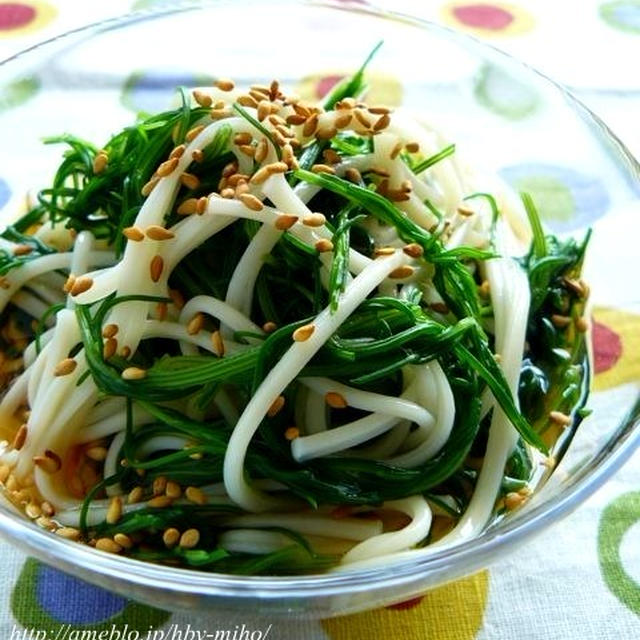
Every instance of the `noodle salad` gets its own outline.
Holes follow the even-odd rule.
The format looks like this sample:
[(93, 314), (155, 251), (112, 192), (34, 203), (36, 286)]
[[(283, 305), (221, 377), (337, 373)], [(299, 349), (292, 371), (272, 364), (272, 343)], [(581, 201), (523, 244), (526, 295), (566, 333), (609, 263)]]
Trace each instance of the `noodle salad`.
[(366, 567), (404, 557), (419, 557), (470, 539), (525, 502), (563, 454), (584, 413), (589, 374), (584, 311), (589, 289), (580, 276), (587, 242), (546, 236), (530, 196), (515, 197), (496, 179), (471, 170), (439, 133), (409, 111), (365, 103), (365, 65), (334, 88), (321, 107), (285, 93), (278, 82), (241, 89), (221, 78), (212, 87), (180, 92), (181, 107), (142, 118), (98, 148), (69, 134), (45, 141), (67, 145), (56, 175), (27, 214), (4, 230), (0, 239), (0, 302), (3, 340), (0, 466), (4, 495), (40, 527), (71, 540), (138, 559), (226, 573), (291, 574)]

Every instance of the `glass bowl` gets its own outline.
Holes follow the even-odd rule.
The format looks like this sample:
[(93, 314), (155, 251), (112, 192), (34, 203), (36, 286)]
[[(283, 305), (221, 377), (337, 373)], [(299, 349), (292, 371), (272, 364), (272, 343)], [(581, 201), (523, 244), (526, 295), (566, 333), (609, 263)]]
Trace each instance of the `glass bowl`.
[[(581, 236), (587, 226), (595, 226), (590, 277), (595, 306), (625, 307), (638, 298), (637, 284), (618, 288), (610, 286), (621, 258), (606, 250), (614, 229), (639, 206), (640, 167), (624, 147), (598, 118), (558, 85), (506, 55), (471, 38), (420, 20), (377, 10), (362, 2), (341, 3), (237, 0), (139, 13), (80, 29), (21, 53), (0, 66), (0, 136), (0, 201), (5, 222), (24, 210), (27, 192), (44, 183), (56, 165), (61, 149), (41, 145), (44, 136), (68, 132), (98, 142), (134, 120), (136, 110), (153, 111), (170, 106), (174, 86), (203, 84), (217, 74), (247, 85), (277, 78), (304, 97), (319, 97), (342, 75), (354, 71), (379, 39), (385, 44), (370, 67), (370, 100), (420, 109), (487, 172), (495, 172), (518, 188), (527, 188), (544, 201), (548, 225), (555, 233)], [(137, 600), (168, 609), (247, 610), (272, 616), (285, 615), (327, 617), (402, 601), (484, 567), (576, 508), (626, 461), (640, 442), (637, 379), (606, 393), (616, 393), (616, 411), (600, 410), (604, 392), (595, 393), (589, 404), (595, 411), (584, 421), (568, 453), (550, 479), (525, 507), (470, 541), (420, 560), (404, 561), (369, 570), (300, 577), (241, 577), (198, 572), (148, 564), (96, 551), (45, 533), (8, 507), (0, 507), (0, 533), (28, 553), (63, 570)]]

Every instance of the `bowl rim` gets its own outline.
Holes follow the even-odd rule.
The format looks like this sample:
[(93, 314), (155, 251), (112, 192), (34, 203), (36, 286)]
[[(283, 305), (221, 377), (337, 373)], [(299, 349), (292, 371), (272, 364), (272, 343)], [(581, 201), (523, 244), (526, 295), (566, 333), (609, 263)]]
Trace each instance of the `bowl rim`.
[[(419, 559), (405, 559), (370, 568), (297, 576), (242, 576), (205, 572), (159, 565), (102, 552), (58, 537), (9, 511), (0, 503), (0, 535), (43, 561), (69, 571), (82, 569), (87, 576), (101, 576), (134, 585), (178, 594), (245, 599), (258, 598), (266, 601), (340, 595), (345, 592), (356, 593), (403, 585), (428, 578), (438, 580), (452, 571), (453, 565), (470, 567), (456, 573), (454, 578), (476, 569), (499, 549), (509, 549), (567, 515), (588, 498), (628, 461), (640, 444), (640, 402), (637, 398), (635, 404), (608, 443), (591, 462), (587, 469), (582, 469), (564, 491), (496, 528), (489, 527), (479, 536)], [(369, 16), (435, 32), (486, 50), (510, 64), (514, 64), (537, 76), (563, 96), (577, 116), (594, 122), (615, 146), (621, 159), (627, 162), (640, 186), (640, 164), (607, 125), (565, 87), (536, 69), (477, 37), (425, 19), (377, 6), (365, 0), (269, 0), (272, 4), (316, 7)], [(221, 6), (252, 5), (260, 0), (208, 0), (197, 2), (187, 0), (170, 5), (143, 9), (81, 26), (37, 43), (0, 61), (0, 73), (10, 64), (58, 43), (76, 44), (75, 39), (171, 15), (210, 9)]]

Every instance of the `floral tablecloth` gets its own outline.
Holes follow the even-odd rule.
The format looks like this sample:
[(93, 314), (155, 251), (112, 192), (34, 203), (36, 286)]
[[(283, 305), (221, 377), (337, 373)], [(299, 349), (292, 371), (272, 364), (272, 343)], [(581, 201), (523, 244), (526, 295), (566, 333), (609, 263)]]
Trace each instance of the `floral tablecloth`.
[[(473, 639), (640, 639), (640, 451), (614, 478), (567, 519), (491, 568), (402, 605), (324, 621), (289, 622), (245, 615), (232, 617), (172, 614), (141, 605), (80, 581), (27, 557), (0, 541), (0, 575), (5, 588), (0, 591), (0, 640), (99, 638), (112, 640), (263, 639), (367, 639), (371, 638), (460, 640)], [(640, 74), (636, 68), (640, 57), (640, 0), (515, 0), (511, 2), (487, 2), (428, 0), (380, 0), (376, 4), (425, 17), (483, 38), (524, 60), (572, 88), (638, 156), (640, 152)], [(113, 0), (99, 3), (76, 0), (20, 0), (0, 3), (0, 58), (74, 27), (137, 9), (170, 4), (165, 0)], [(640, 300), (616, 301), (616, 309), (594, 309), (595, 396), (615, 403), (616, 391), (640, 379), (637, 353), (640, 347)], [(607, 192), (596, 176), (584, 176), (568, 167), (544, 166), (529, 182), (554, 193), (569, 211), (580, 204), (582, 211), (597, 208)], [(625, 238), (615, 238), (621, 273), (632, 274), (631, 260), (637, 256), (636, 239), (640, 234), (640, 210), (630, 212)], [(0, 110), (13, 109), (39, 91), (36, 81), (0, 89)], [(123, 99), (134, 107), (144, 94), (133, 80), (123, 87)], [(11, 200), (11, 184), (3, 178), (0, 166), (0, 211)], [(489, 88), (481, 95), (487, 109), (499, 110), (504, 106)], [(576, 203), (577, 186), (589, 181), (589, 203)]]

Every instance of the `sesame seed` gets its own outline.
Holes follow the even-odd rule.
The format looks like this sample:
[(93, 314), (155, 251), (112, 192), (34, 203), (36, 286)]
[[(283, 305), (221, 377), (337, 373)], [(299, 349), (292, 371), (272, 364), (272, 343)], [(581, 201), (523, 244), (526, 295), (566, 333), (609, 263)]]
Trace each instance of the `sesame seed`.
[(194, 503), (199, 505), (203, 505), (207, 503), (207, 497), (205, 493), (199, 488), (194, 486), (188, 486), (185, 491), (185, 496), (187, 500)]
[(391, 152), (390, 153), (390, 158), (393, 159), (397, 158), (397, 157), (402, 150), (403, 146), (401, 142), (398, 142), (393, 148)]
[(584, 333), (588, 330), (589, 326), (589, 324), (587, 320), (583, 317), (580, 317), (576, 319), (575, 324), (577, 331)]
[(354, 113), (355, 117), (361, 125), (367, 129), (371, 127), (371, 122), (363, 112), (363, 111), (358, 109), (354, 111)]
[(419, 258), (423, 255), (424, 251), (420, 245), (416, 243), (412, 243), (403, 247), (403, 252), (407, 255), (413, 258)]
[(154, 497), (147, 501), (147, 506), (151, 508), (164, 508), (169, 507), (173, 503), (172, 499), (165, 495), (159, 495)]
[(314, 227), (323, 227), (326, 223), (326, 217), (321, 213), (313, 213), (303, 216), (302, 222), (305, 226)]
[(116, 354), (118, 344), (116, 338), (109, 338), (105, 340), (103, 347), (103, 357), (106, 361)]
[(279, 214), (275, 221), (275, 228), (282, 231), (287, 230), (293, 226), (298, 220), (298, 216), (293, 215), (289, 214)]
[(196, 206), (196, 213), (197, 215), (201, 215), (205, 213), (208, 203), (208, 199), (206, 196), (202, 196), (202, 197), (198, 199)]
[(104, 537), (97, 540), (94, 548), (104, 552), (117, 554), (122, 551), (122, 547), (118, 544), (111, 538)]
[(196, 89), (192, 93), (194, 99), (199, 106), (207, 108), (211, 107), (213, 100), (211, 96), (201, 91)]
[(334, 245), (330, 240), (325, 238), (321, 238), (316, 242), (314, 246), (316, 250), (320, 253), (328, 252), (333, 251)]
[(283, 408), (285, 404), (285, 399), (283, 395), (279, 395), (274, 401), (269, 408), (267, 412), (267, 417), (272, 418), (278, 414)]
[(279, 162), (274, 162), (267, 165), (263, 168), (267, 170), (269, 174), (286, 173), (289, 169), (286, 163), (278, 161)]
[(265, 333), (271, 333), (277, 329), (277, 327), (276, 323), (271, 321), (268, 321), (263, 324), (262, 328)]
[(213, 109), (210, 113), (210, 118), (213, 120), (218, 120), (226, 118), (232, 115), (231, 111), (227, 109)]
[(189, 142), (193, 141), (204, 129), (204, 125), (197, 125), (192, 128), (186, 133), (185, 138), (186, 141)]
[(339, 130), (348, 127), (351, 122), (353, 117), (352, 113), (344, 113), (337, 115), (334, 121), (334, 127)]
[(376, 166), (369, 168), (368, 171), (369, 172), (378, 176), (386, 178), (390, 177), (390, 172), (386, 169), (382, 167), (374, 167)]
[(391, 109), (387, 107), (381, 106), (373, 106), (368, 109), (371, 114), (378, 115), (386, 115), (391, 113)]
[(255, 196), (249, 193), (245, 193), (239, 196), (240, 201), (248, 208), (254, 211), (261, 211), (264, 207), (263, 203)]
[(59, 527), (55, 532), (55, 534), (64, 538), (71, 540), (76, 541), (80, 539), (80, 532), (78, 529), (71, 527)]
[(231, 91), (235, 88), (235, 84), (232, 80), (225, 78), (219, 78), (215, 83), (215, 87), (222, 91), (227, 92)]
[(168, 481), (165, 490), (165, 494), (172, 499), (179, 499), (182, 494), (182, 490), (179, 484), (173, 481)]
[(42, 456), (34, 456), (33, 460), (34, 464), (48, 474), (53, 474), (58, 472), (62, 466), (62, 462), (59, 456), (54, 451), (46, 450)]
[(174, 289), (170, 288), (169, 291), (169, 295), (175, 307), (179, 310), (183, 308), (185, 304), (184, 298), (182, 294), (178, 289)]
[(151, 225), (147, 227), (145, 232), (148, 237), (153, 240), (157, 241), (161, 241), (170, 239), (174, 237), (174, 233), (171, 231), (161, 226), (157, 225)]
[(252, 108), (257, 108), (258, 102), (253, 96), (249, 95), (243, 95), (238, 97), (237, 102), (239, 105)]
[(356, 103), (355, 99), (351, 97), (344, 98), (335, 105), (336, 110), (348, 109), (352, 109), (355, 107)]
[(180, 532), (175, 528), (172, 527), (165, 530), (163, 534), (163, 543), (167, 548), (171, 548), (175, 546), (180, 538)]
[(270, 85), (269, 90), (269, 94), (271, 101), (276, 100), (280, 94), (279, 86), (279, 82), (277, 80), (273, 80)]
[(159, 282), (163, 269), (164, 265), (164, 259), (159, 255), (155, 255), (152, 259), (149, 266), (151, 280), (154, 282)]
[(522, 495), (516, 492), (510, 492), (505, 495), (504, 501), (505, 507), (510, 510), (515, 509), (523, 503), (525, 499)]
[(132, 489), (129, 493), (127, 497), (127, 504), (133, 504), (137, 503), (141, 501), (143, 496), (143, 491), (142, 487), (138, 486)]
[(166, 489), (167, 483), (167, 478), (161, 475), (155, 478), (152, 485), (152, 492), (154, 496), (156, 496), (164, 494)]
[(195, 149), (192, 153), (192, 158), (194, 162), (199, 163), (203, 162), (204, 158), (204, 155), (203, 151), (199, 149)]
[(390, 272), (389, 277), (395, 279), (402, 279), (410, 277), (414, 271), (413, 267), (407, 265), (403, 265)]
[(296, 427), (288, 427), (285, 432), (284, 435), (287, 440), (291, 441), (299, 437), (300, 433), (299, 429)]
[(94, 446), (89, 448), (85, 452), (85, 456), (90, 459), (96, 461), (100, 462), (105, 460), (107, 456), (108, 451), (106, 447), (102, 446)]
[(138, 227), (132, 226), (133, 227), (128, 227), (122, 230), (122, 234), (129, 240), (137, 242), (141, 242), (144, 238), (144, 234)]
[(323, 125), (318, 127), (316, 131), (315, 135), (318, 140), (329, 140), (337, 135), (337, 129), (335, 126)]
[(345, 172), (345, 178), (351, 182), (355, 183), (359, 183), (362, 181), (362, 177), (358, 169), (353, 167), (349, 167)]
[(347, 401), (342, 394), (335, 392), (327, 392), (325, 395), (325, 400), (326, 404), (335, 409), (345, 409), (348, 405)]
[(294, 126), (304, 124), (306, 120), (305, 116), (300, 114), (295, 113), (288, 116), (285, 120), (286, 124)]
[(108, 507), (106, 517), (106, 522), (109, 524), (113, 524), (117, 523), (120, 519), (122, 515), (122, 499), (118, 496), (114, 496), (111, 500)]
[(234, 189), (230, 187), (225, 187), (227, 188), (222, 189), (220, 193), (220, 196), (225, 199), (233, 199), (235, 195), (235, 191)]
[(247, 181), (241, 181), (237, 186), (235, 190), (235, 197), (239, 198), (250, 191), (249, 185), (245, 182)]
[(75, 279), (69, 293), (73, 296), (79, 295), (90, 289), (93, 285), (93, 281), (90, 277), (82, 276), (82, 277)]
[(258, 143), (256, 147), (255, 152), (254, 158), (256, 162), (261, 163), (265, 160), (268, 154), (268, 147), (267, 140), (263, 137)]
[(415, 142), (410, 142), (405, 145), (405, 149), (410, 153), (416, 153), (420, 150), (420, 146), (419, 143)]
[(303, 137), (308, 137), (312, 136), (315, 132), (318, 125), (318, 113), (313, 113), (306, 121), (303, 127), (302, 131)]
[(181, 144), (177, 146), (170, 152), (169, 159), (174, 158), (181, 158), (184, 153), (186, 149), (186, 145), (185, 144)]
[(315, 326), (312, 324), (308, 324), (300, 327), (293, 332), (292, 336), (294, 341), (298, 342), (302, 342), (306, 341), (311, 337), (315, 330)]
[(41, 516), (42, 512), (40, 506), (32, 502), (30, 502), (25, 508), (25, 513), (29, 518), (34, 520)]
[(571, 416), (559, 411), (551, 411), (549, 414), (549, 419), (553, 422), (560, 425), (565, 427), (571, 424), (572, 420)]
[(131, 354), (131, 350), (129, 346), (126, 345), (121, 348), (120, 355), (125, 358), (128, 358)]
[(177, 211), (177, 215), (190, 215), (196, 213), (197, 203), (198, 202), (196, 198), (190, 198), (185, 200), (178, 206)]
[(178, 164), (178, 158), (171, 158), (166, 161), (160, 164), (156, 172), (159, 177), (165, 177), (169, 175), (174, 171)]
[(474, 215), (475, 211), (472, 209), (468, 207), (462, 205), (457, 207), (457, 212), (464, 217), (470, 217)]
[(261, 94), (264, 96), (269, 96), (270, 94), (270, 87), (263, 85), (255, 84), (250, 86), (250, 90)]
[(146, 377), (146, 370), (138, 367), (128, 367), (123, 370), (121, 374), (122, 379), (127, 380), (140, 380)]
[(410, 196), (407, 192), (400, 189), (387, 189), (385, 195), (390, 201), (395, 202), (399, 202), (406, 201), (410, 200)]
[(396, 250), (392, 247), (381, 247), (374, 249), (373, 253), (375, 257), (386, 256), (393, 255), (394, 254)]
[(30, 254), (33, 250), (33, 249), (34, 248), (29, 245), (23, 244), (18, 244), (20, 245), (16, 245), (13, 249), (13, 254), (16, 256), (21, 256)]
[(342, 159), (340, 155), (332, 149), (325, 149), (322, 154), (324, 160), (329, 164), (336, 164), (340, 163)]
[(240, 152), (249, 157), (254, 157), (255, 153), (255, 148), (254, 146), (249, 144), (250, 145), (240, 145), (238, 148)]
[(56, 365), (54, 369), (54, 376), (63, 376), (71, 374), (75, 369), (78, 363), (72, 358), (65, 358)]
[(114, 542), (124, 549), (131, 549), (134, 545), (134, 544), (130, 537), (125, 534), (121, 533), (116, 533), (114, 536)]
[(241, 183), (246, 183), (249, 179), (249, 175), (240, 173), (235, 173), (228, 177), (227, 182), (228, 185), (234, 187), (238, 186)]
[(192, 528), (185, 531), (181, 536), (179, 542), (179, 547), (189, 549), (196, 547), (200, 540), (200, 532), (196, 529)]
[(377, 120), (373, 127), (373, 131), (381, 131), (389, 126), (390, 122), (390, 117), (388, 114), (384, 114)]
[(180, 179), (181, 184), (187, 188), (187, 189), (194, 190), (198, 188), (200, 184), (200, 179), (195, 175), (191, 173), (186, 172), (181, 174)]
[(110, 323), (110, 324), (105, 325), (102, 331), (102, 336), (106, 338), (111, 338), (118, 334), (119, 328), (117, 324)]
[(190, 335), (194, 335), (198, 334), (204, 325), (205, 318), (203, 313), (198, 312), (190, 320), (187, 325), (187, 333)]
[(325, 164), (314, 164), (311, 168), (312, 172), (317, 174), (322, 173), (335, 174), (336, 172), (335, 168), (329, 165)]
[(266, 119), (271, 112), (271, 104), (266, 100), (261, 100), (258, 105), (257, 112), (258, 120), (262, 122), (262, 121)]
[(223, 340), (220, 331), (217, 330), (211, 333), (211, 341), (214, 351), (218, 357), (223, 357), (225, 353), (225, 348)]
[(569, 326), (572, 322), (571, 317), (565, 315), (555, 314), (551, 314), (551, 321), (554, 326), (558, 328), (564, 328)]
[(92, 167), (93, 169), (93, 173), (97, 175), (101, 173), (106, 169), (108, 162), (108, 156), (106, 152), (100, 151), (94, 158)]
[(242, 132), (234, 135), (233, 141), (235, 145), (244, 145), (252, 143), (253, 138), (252, 134), (248, 132)]

